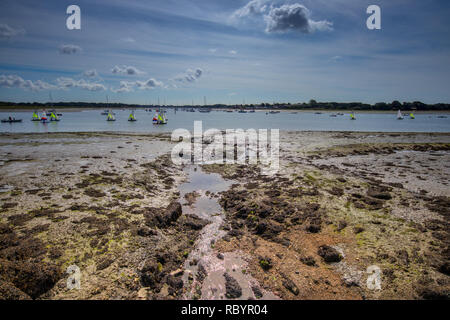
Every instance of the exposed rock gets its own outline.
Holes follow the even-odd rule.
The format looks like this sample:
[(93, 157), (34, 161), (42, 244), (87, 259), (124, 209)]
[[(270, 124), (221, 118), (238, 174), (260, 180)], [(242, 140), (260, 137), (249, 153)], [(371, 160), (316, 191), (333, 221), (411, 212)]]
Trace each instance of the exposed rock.
[(1, 259), (0, 262), (0, 276), (6, 281), (11, 283), (20, 290), (34, 299), (51, 289), (60, 278), (61, 274), (59, 269), (55, 265), (42, 262), (20, 261), (14, 261), (14, 262)]
[(30, 296), (29, 296), (14, 286), (12, 283), (0, 280), (0, 300), (31, 300)]
[(299, 290), (295, 283), (288, 277), (286, 275), (282, 274), (281, 274), (283, 278), (282, 282), (283, 286), (295, 295), (297, 295), (299, 294)]
[(300, 261), (306, 265), (311, 266), (317, 266), (315, 261), (313, 257), (309, 256), (305, 257), (301, 257), (300, 260)]
[(181, 216), (182, 212), (182, 207), (180, 203), (175, 201), (174, 201), (167, 207), (165, 213), (165, 217), (166, 223), (170, 223), (174, 222)]
[(318, 255), (322, 257), (325, 262), (329, 263), (334, 262), (338, 262), (342, 260), (342, 255), (335, 249), (334, 248), (327, 245), (324, 245), (320, 246), (318, 251)]
[(258, 286), (254, 285), (255, 286), (251, 286), (251, 288), (254, 294), (256, 299), (259, 299), (263, 297), (263, 294), (261, 290)]
[(157, 263), (154, 259), (149, 259), (144, 262), (144, 263), (143, 267), (139, 270), (141, 284), (145, 287), (150, 287), (151, 289), (155, 289), (160, 283), (162, 277), (161, 272), (161, 265)]
[(227, 298), (232, 299), (238, 298), (242, 296), (242, 289), (237, 281), (227, 273), (224, 274), (225, 280), (226, 296)]

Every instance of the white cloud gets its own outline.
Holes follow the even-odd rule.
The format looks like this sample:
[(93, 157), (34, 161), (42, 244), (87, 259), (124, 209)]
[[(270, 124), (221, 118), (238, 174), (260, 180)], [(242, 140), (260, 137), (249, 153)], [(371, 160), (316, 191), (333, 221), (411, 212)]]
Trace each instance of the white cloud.
[(135, 84), (138, 88), (144, 90), (153, 89), (157, 87), (161, 87), (163, 86), (163, 82), (158, 81), (153, 78), (151, 78), (145, 81), (136, 81)]
[(6, 24), (0, 24), (0, 39), (3, 38), (8, 39), (16, 36), (25, 34), (25, 30), (23, 29), (16, 29)]
[(252, 0), (243, 7), (237, 10), (232, 14), (231, 18), (234, 19), (240, 19), (246, 17), (259, 15), (264, 13), (268, 8), (267, 4), (267, 0)]
[(36, 91), (47, 90), (58, 90), (62, 89), (79, 88), (90, 91), (97, 91), (108, 90), (103, 84), (95, 82), (89, 82), (83, 79), (77, 80), (72, 78), (62, 77), (56, 79), (56, 85), (40, 80), (26, 80), (21, 77), (17, 75), (0, 75), (0, 87), (13, 88), (18, 88), (26, 90)]
[(173, 80), (181, 82), (194, 82), (199, 79), (202, 75), (203, 74), (203, 70), (199, 68), (194, 69), (196, 70), (189, 69), (183, 74), (181, 74), (175, 77)]
[(231, 19), (234, 21), (242, 21), (256, 19), (262, 17), (266, 25), (265, 32), (268, 33), (285, 33), (290, 31), (294, 31), (302, 33), (311, 33), (317, 31), (329, 31), (333, 30), (333, 24), (327, 20), (315, 21), (310, 18), (311, 13), (306, 7), (298, 3), (284, 4), (277, 7), (272, 3), (269, 4), (267, 0), (252, 0), (243, 7), (237, 10), (232, 14)]
[(145, 74), (141, 71), (140, 70), (133, 66), (119, 66), (115, 65), (111, 70), (112, 73), (115, 74), (135, 75)]
[(33, 80), (25, 80), (19, 76), (15, 75), (0, 75), (0, 87), (13, 88), (19, 88), (27, 90), (36, 91), (46, 90), (51, 89), (56, 89), (56, 86), (48, 83), (41, 80), (31, 81)]
[(94, 69), (90, 69), (92, 70), (87, 70), (83, 72), (83, 74), (84, 76), (89, 78), (93, 78), (98, 76), (98, 72)]
[(207, 50), (212, 53), (216, 53), (217, 51), (217, 49), (215, 48), (210, 48), (212, 49)]
[(237, 51), (235, 50), (230, 50), (229, 53), (233, 55), (236, 55), (237, 53)]
[(149, 90), (157, 88), (164, 87), (164, 83), (153, 78), (152, 78), (142, 81), (136, 80), (138, 81), (120, 81), (119, 86), (120, 87), (116, 89), (112, 89), (110, 90), (116, 93), (126, 93), (134, 91), (135, 88), (143, 90)]
[(60, 54), (74, 54), (82, 51), (81, 47), (77, 46), (78, 45), (68, 44), (63, 44), (65, 45), (61, 45), (59, 49)]
[(71, 78), (63, 77), (61, 77), (56, 80), (58, 87), (62, 89), (79, 88), (90, 91), (100, 91), (107, 90), (107, 89), (103, 84), (95, 82), (89, 82), (83, 79), (78, 80)]
[(113, 92), (120, 93), (129, 92), (134, 91), (133, 87), (135, 84), (135, 82), (121, 81), (120, 80), (120, 85), (118, 89), (112, 89)]
[(332, 23), (325, 20), (321, 21), (315, 21), (310, 19), (310, 11), (303, 5), (297, 3), (293, 4), (287, 4), (280, 7), (272, 7), (267, 15), (263, 16), (266, 23), (266, 27), (265, 31), (268, 33), (282, 33), (290, 31), (297, 31), (303, 33), (311, 33), (315, 31), (328, 31), (332, 30)]

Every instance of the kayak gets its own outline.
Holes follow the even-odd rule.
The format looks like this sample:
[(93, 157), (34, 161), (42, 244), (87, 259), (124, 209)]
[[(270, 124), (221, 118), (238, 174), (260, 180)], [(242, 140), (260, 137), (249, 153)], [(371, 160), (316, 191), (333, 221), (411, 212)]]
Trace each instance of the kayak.
[(17, 123), (22, 122), (22, 119), (2, 119), (1, 122), (4, 123)]

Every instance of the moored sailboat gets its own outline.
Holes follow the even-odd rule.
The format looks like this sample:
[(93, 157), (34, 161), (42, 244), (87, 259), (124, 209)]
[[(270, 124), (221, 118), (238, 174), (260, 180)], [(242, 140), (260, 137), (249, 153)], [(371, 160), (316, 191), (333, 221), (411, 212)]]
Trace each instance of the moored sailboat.
[(165, 111), (157, 111), (154, 117), (153, 118), (153, 124), (157, 124), (158, 125), (163, 124), (167, 124), (167, 119), (165, 113)]
[(105, 120), (110, 121), (114, 121), (116, 120), (114, 115), (111, 111), (111, 110), (108, 112), (107, 119)]
[(132, 111), (129, 116), (128, 121), (135, 122), (133, 121), (137, 121), (136, 117), (135, 116), (134, 111)]

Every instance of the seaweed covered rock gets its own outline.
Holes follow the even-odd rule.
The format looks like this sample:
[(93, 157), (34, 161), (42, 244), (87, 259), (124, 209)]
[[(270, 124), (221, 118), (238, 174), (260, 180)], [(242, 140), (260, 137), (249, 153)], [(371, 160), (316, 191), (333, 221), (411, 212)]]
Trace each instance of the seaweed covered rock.
[(342, 255), (334, 248), (327, 245), (323, 245), (319, 247), (318, 251), (318, 255), (322, 257), (325, 262), (329, 263), (334, 262), (338, 262), (342, 260)]
[(144, 262), (144, 263), (142, 267), (139, 271), (141, 284), (145, 287), (149, 287), (152, 289), (154, 289), (161, 284), (162, 275), (161, 270), (162, 272), (162, 265), (155, 260), (153, 259), (149, 259)]
[(0, 262), (0, 274), (3, 280), (12, 284), (21, 291), (34, 299), (45, 293), (52, 288), (61, 277), (61, 274), (59, 268), (52, 264), (42, 262), (20, 261), (9, 261), (1, 259)]
[(19, 289), (12, 284), (12, 283), (0, 280), (0, 300), (31, 300), (30, 296), (29, 296)]
[(179, 202), (173, 201), (175, 202), (170, 203), (168, 207), (164, 209), (152, 208), (148, 208), (144, 214), (147, 226), (152, 227), (156, 226), (160, 228), (166, 228), (178, 220), (182, 213), (182, 207)]
[(174, 201), (166, 208), (165, 215), (164, 215), (166, 224), (169, 224), (176, 221), (181, 215), (182, 213), (182, 207), (180, 203), (175, 201)]
[(236, 279), (235, 279), (227, 273), (224, 274), (225, 280), (226, 297), (230, 299), (234, 299), (238, 298), (242, 296), (242, 289)]

